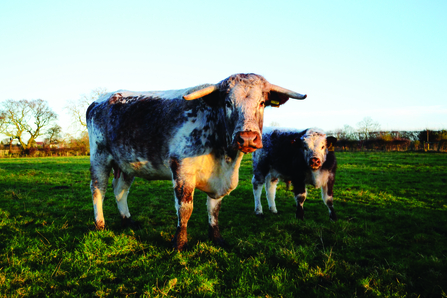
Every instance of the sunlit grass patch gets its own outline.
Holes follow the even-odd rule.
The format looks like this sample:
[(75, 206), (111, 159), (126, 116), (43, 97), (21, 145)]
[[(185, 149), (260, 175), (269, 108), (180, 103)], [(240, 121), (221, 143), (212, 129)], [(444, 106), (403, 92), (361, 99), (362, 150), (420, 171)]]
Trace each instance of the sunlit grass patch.
[(143, 225), (139, 230), (123, 229), (110, 184), (104, 202), (106, 230), (95, 231), (90, 189), (89, 157), (0, 159), (0, 293), (7, 297), (30, 296), (70, 296), (232, 297), (445, 297), (447, 274), (447, 198), (445, 194), (447, 158), (446, 154), (351, 152), (336, 152), (339, 163), (334, 191), (334, 206), (339, 219), (336, 223), (329, 220), (327, 208), (321, 200), (320, 190), (311, 187), (305, 205), (305, 221), (295, 219), (295, 204), (292, 192), (280, 182), (277, 194), (278, 215), (269, 213), (264, 193), (262, 199), (265, 212), (264, 218), (255, 217), (251, 179), (252, 173), (250, 155), (245, 156), (241, 167), (239, 185), (223, 202), (219, 219), (222, 235), (228, 243), (226, 247), (216, 247), (207, 237), (206, 195), (196, 190), (193, 214), (188, 225), (189, 249), (179, 253), (172, 249), (171, 240), (175, 232), (177, 219), (171, 182), (136, 179), (130, 191), (129, 206), (131, 215)]

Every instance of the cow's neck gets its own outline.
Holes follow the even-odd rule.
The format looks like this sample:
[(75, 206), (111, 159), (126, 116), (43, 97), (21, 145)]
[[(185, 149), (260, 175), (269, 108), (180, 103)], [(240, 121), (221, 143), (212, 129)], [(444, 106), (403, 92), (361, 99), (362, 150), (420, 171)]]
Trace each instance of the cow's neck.
[(195, 161), (201, 164), (201, 166), (196, 173), (196, 187), (205, 192), (212, 198), (219, 198), (228, 194), (237, 187), (239, 179), (239, 170), (244, 153), (238, 151), (234, 158), (214, 152), (197, 157)]

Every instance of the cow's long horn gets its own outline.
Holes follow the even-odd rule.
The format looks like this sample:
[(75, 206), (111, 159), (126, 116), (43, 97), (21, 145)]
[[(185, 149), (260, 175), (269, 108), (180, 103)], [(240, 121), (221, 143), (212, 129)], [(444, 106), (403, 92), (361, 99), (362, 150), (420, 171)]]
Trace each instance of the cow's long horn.
[(276, 85), (270, 84), (270, 91), (274, 91), (286, 95), (291, 98), (300, 99), (304, 99), (308, 96), (305, 94), (304, 95), (284, 88)]
[(194, 100), (210, 94), (215, 91), (218, 90), (218, 85), (212, 85), (196, 91), (190, 94), (184, 96), (182, 97), (186, 100)]

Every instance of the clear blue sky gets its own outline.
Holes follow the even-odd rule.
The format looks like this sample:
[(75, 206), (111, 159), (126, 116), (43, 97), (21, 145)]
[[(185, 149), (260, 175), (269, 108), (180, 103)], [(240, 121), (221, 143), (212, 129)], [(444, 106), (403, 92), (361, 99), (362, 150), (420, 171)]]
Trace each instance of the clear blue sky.
[(354, 127), (365, 117), (370, 117), (387, 130), (447, 129), (447, 1), (378, 0), (370, 1), (245, 1), (241, 0), (217, 1), (34, 1), (1, 1), (0, 6), (0, 101), (8, 99), (45, 99), (59, 116), (59, 122), (64, 128), (68, 126), (68, 117), (62, 109), (68, 99), (76, 99), (98, 87), (113, 91), (120, 89), (140, 91), (175, 89), (206, 83), (216, 83), (234, 73), (251, 72), (262, 74), (269, 82), (309, 95), (305, 101), (291, 100), (278, 109), (270, 108), (265, 111), (265, 125), (276, 122), (282, 126), (299, 128), (318, 127), (327, 130), (341, 128), (346, 124)]

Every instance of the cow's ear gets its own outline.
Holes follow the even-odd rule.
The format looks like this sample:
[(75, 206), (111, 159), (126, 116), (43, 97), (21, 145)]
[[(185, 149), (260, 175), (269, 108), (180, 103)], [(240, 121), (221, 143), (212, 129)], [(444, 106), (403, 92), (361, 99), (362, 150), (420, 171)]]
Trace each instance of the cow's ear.
[(283, 104), (289, 100), (289, 96), (286, 95), (282, 93), (279, 93), (275, 91), (270, 91), (267, 96), (268, 98), (266, 101), (266, 106), (278, 107)]
[(222, 105), (222, 100), (219, 92), (216, 91), (201, 98), (208, 106), (213, 107), (217, 107)]

